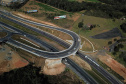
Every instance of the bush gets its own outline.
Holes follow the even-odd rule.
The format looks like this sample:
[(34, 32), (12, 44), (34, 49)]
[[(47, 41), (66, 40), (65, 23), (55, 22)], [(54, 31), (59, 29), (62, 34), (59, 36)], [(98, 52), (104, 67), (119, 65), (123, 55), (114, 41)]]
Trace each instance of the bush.
[(117, 41), (116, 37), (114, 40), (115, 41)]
[(118, 44), (118, 45), (119, 48), (123, 48), (125, 46), (122, 44)]
[(125, 62), (126, 64), (126, 52), (122, 52), (119, 56), (121, 59), (122, 57)]
[(117, 46), (115, 46), (114, 49), (115, 52), (118, 52), (119, 51), (119, 47)]
[(110, 41), (109, 40), (108, 45), (112, 44), (112, 41)]
[(78, 25), (79, 28), (82, 28), (83, 26), (83, 22), (79, 22)]
[(111, 53), (114, 55), (116, 55), (116, 52)]
[(122, 23), (124, 24), (120, 25), (121, 30), (126, 33), (126, 23)]

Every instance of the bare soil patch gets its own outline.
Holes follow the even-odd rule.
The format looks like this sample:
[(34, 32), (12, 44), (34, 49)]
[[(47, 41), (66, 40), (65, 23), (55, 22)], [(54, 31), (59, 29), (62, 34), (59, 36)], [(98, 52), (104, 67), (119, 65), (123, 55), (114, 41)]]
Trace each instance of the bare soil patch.
[(59, 61), (62, 61), (60, 59), (58, 60), (59, 59), (53, 60), (46, 59), (45, 61), (45, 65), (43, 69), (43, 73), (47, 75), (57, 75), (64, 71), (65, 69), (65, 65), (63, 64), (61, 64), (63, 63)]
[[(22, 58), (15, 52), (11, 51), (11, 50), (8, 46), (4, 45), (4, 48), (5, 50), (0, 49), (0, 55), (1, 53), (0, 58), (0, 72), (1, 74), (5, 72), (7, 72), (16, 68), (20, 68), (25, 66), (29, 64), (26, 60)], [(1, 48), (3, 48), (2, 46)]]
[(19, 60), (13, 65), (17, 68), (19, 68), (25, 66), (23, 65), (27, 65), (27, 61), (25, 60)]
[(121, 64), (112, 58), (110, 55), (106, 54), (106, 56), (103, 56), (99, 55), (99, 59), (113, 70), (125, 79), (125, 83), (126, 81), (126, 68)]

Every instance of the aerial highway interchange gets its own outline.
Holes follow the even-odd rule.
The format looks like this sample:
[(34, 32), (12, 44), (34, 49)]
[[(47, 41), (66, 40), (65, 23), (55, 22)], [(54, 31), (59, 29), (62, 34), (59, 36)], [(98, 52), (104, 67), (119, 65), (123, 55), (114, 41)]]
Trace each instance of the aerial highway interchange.
[[(34, 41), (41, 46), (48, 49), (53, 52), (49, 52), (40, 50), (34, 48), (21, 43), (14, 40), (10, 37), (7, 36), (7, 39), (5, 38), (1, 40), (0, 41), (4, 41), (4, 39), (8, 40), (7, 43), (8, 43), (16, 47), (16, 46), (19, 47), (19, 45), (23, 47), (20, 47), (20, 48), (38, 56), (41, 56), (45, 58), (51, 59), (66, 58), (67, 62), (68, 63), (75, 68), (79, 73), (78, 66), (76, 65), (72, 65), (73, 62), (67, 57), (71, 55), (75, 55), (75, 54), (84, 60), (88, 63), (100, 73), (106, 78), (113, 84), (122, 84), (118, 79), (114, 77), (109, 73), (102, 68), (98, 63), (91, 58), (84, 54), (79, 51), (79, 49), (81, 42), (80, 37), (75, 33), (69, 30), (64, 29), (51, 26), (35, 22), (24, 19), (20, 17), (18, 17), (10, 13), (6, 13), (3, 11), (1, 11), (0, 16), (1, 17), (9, 20), (13, 22), (23, 26), (27, 28), (37, 32), (53, 40), (58, 42), (59, 44), (63, 44), (61, 45), (67, 48), (67, 49), (62, 51), (58, 51), (57, 49), (52, 46), (48, 45), (49, 44), (36, 38), (32, 35), (26, 33), (11, 26), (6, 24), (7, 23), (4, 23), (0, 22), (0, 26), (1, 25), (8, 28), (13, 30), (22, 35), (24, 35), (28, 38)], [(38, 29), (26, 24), (27, 23), (32, 24), (39, 26), (45, 27), (48, 28), (57, 30), (68, 34), (72, 37), (74, 41), (72, 45), (69, 44), (59, 38), (56, 37), (50, 34), (39, 29)], [(88, 75), (85, 75), (90, 78), (85, 80), (89, 81), (88, 82), (88, 83), (93, 84), (97, 84), (97, 82), (92, 78)], [(86, 73), (84, 72), (80, 70), (80, 73)], [(36, 52), (31, 52), (34, 50)], [(9, 31), (8, 34), (11, 34)], [(82, 75), (85, 77), (83, 74)], [(23, 23), (24, 21), (25, 23)], [(7, 15), (4, 15), (5, 14)]]

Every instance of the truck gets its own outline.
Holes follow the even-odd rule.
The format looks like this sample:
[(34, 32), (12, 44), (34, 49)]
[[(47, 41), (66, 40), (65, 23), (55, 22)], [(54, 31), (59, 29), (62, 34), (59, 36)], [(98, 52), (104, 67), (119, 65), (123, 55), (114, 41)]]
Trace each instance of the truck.
[(31, 13), (38, 12), (38, 10), (28, 10), (27, 13)]

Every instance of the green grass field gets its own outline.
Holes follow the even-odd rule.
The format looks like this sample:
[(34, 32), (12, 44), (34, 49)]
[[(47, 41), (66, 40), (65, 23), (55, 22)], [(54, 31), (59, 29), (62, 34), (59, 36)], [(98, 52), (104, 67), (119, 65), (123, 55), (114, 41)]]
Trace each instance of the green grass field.
[(46, 4), (33, 1), (30, 1), (29, 5), (36, 5), (40, 7), (39, 11), (49, 12), (61, 14), (61, 15), (68, 14), (73, 14), (68, 12), (67, 12), (63, 10), (61, 10)]
[(54, 12), (56, 11), (56, 9), (44, 4), (35, 2), (35, 5), (39, 5), (38, 6), (43, 8), (45, 11), (49, 11)]
[[(108, 31), (116, 27), (120, 28), (119, 27), (119, 25), (124, 22), (120, 20), (115, 20), (117, 21), (113, 22), (112, 19), (101, 18), (99, 17), (90, 16), (84, 15), (86, 16), (82, 16), (74, 23), (73, 28), (72, 30), (77, 33), (81, 35), (82, 36), (86, 37), (87, 38), (94, 44), (97, 49), (101, 49), (104, 45), (107, 45), (108, 41), (112, 39), (103, 40), (105, 39), (95, 39), (89, 37), (100, 33), (102, 33)], [(84, 25), (93, 24), (100, 25), (95, 28), (91, 30), (85, 30), (81, 28), (79, 33), (78, 23), (82, 21), (83, 20)]]

